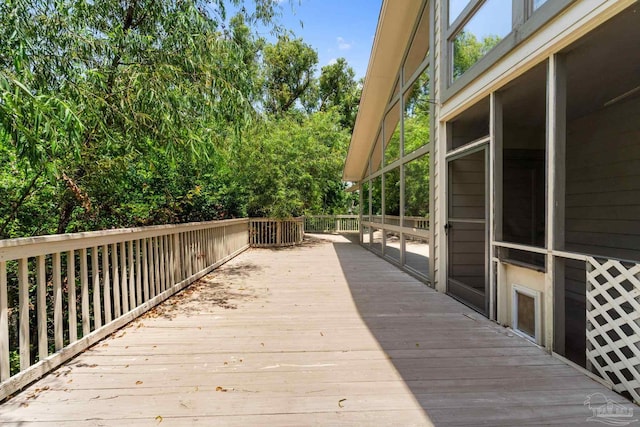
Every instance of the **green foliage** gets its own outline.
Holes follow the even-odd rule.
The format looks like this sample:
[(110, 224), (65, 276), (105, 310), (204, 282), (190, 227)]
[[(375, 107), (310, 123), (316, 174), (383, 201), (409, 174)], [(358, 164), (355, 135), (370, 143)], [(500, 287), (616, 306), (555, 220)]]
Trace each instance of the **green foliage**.
[(352, 130), (354, 125), (360, 98), (361, 89), (355, 80), (355, 71), (349, 66), (344, 58), (338, 58), (335, 63), (322, 67), (319, 83), (318, 95), (320, 102), (320, 110), (325, 111), (334, 108), (340, 113), (340, 125), (346, 129)]
[[(0, 156), (0, 214), (0, 238), (257, 215), (289, 216), (304, 213), (345, 213), (356, 201), (342, 190), (341, 171), (359, 95), (353, 72), (343, 59), (314, 75), (318, 54), (300, 39), (283, 34), (275, 22), (281, 0), (183, 0), (8, 0), (0, 4)], [(257, 21), (279, 33), (277, 44), (270, 45), (255, 34)], [(240, 12), (228, 20), (228, 7)]]
[(317, 51), (300, 39), (292, 39), (287, 35), (283, 35), (278, 38), (277, 43), (266, 45), (264, 49), (264, 75), (266, 92), (265, 97), (265, 107), (270, 114), (281, 115), (289, 111), (301, 98), (312, 84), (314, 71), (318, 61)]
[(265, 128), (247, 135), (235, 154), (236, 160), (235, 169), (239, 171), (240, 179), (248, 194), (247, 211), (250, 216), (286, 217), (307, 214), (334, 213), (343, 213), (346, 208), (345, 202), (347, 198), (340, 177), (350, 135), (338, 125), (338, 115), (334, 112), (318, 112), (301, 119), (291, 116), (267, 124)]

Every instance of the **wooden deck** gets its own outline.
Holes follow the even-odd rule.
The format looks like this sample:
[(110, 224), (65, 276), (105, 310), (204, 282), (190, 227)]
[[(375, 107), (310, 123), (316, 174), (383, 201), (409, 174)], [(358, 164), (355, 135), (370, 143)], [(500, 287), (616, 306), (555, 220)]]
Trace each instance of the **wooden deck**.
[(376, 256), (336, 235), (305, 243), (303, 247), (274, 250), (252, 249), (65, 365), (0, 406), (0, 425), (85, 426), (187, 425), (218, 426), (387, 425), (584, 425), (593, 412), (583, 405), (587, 396), (597, 392), (637, 410), (635, 420), (640, 409), (529, 343), (485, 319), (445, 295), (437, 293)]

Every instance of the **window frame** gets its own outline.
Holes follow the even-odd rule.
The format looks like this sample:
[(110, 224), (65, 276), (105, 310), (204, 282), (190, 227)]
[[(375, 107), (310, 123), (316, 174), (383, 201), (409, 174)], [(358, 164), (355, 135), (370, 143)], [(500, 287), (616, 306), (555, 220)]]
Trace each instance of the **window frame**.
[(440, 103), (445, 102), (487, 70), (495, 63), (538, 30), (545, 24), (577, 0), (548, 0), (535, 10), (533, 10), (533, 0), (512, 0), (512, 31), (503, 38), (498, 44), (455, 80), (453, 80), (453, 44), (455, 38), (487, 0), (471, 0), (451, 25), (448, 25), (449, 13), (449, 0), (444, 0), (442, 4), (440, 22), (445, 24), (441, 26), (440, 51), (443, 64), (440, 68)]

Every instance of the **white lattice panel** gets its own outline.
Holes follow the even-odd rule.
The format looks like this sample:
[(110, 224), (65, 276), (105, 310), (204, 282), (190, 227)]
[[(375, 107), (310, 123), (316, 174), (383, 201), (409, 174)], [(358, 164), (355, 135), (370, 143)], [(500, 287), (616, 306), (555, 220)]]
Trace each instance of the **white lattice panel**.
[(636, 402), (640, 402), (640, 264), (625, 263), (615, 260), (603, 260), (587, 257), (587, 360), (599, 375), (610, 381), (617, 392), (629, 392)]

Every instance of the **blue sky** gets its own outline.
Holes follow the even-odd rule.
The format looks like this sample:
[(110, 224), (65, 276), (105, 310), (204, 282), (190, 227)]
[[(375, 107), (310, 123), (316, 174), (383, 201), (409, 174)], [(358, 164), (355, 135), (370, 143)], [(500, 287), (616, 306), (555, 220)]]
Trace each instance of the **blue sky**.
[(319, 59), (318, 69), (343, 56), (355, 71), (357, 79), (365, 76), (381, 5), (381, 0), (310, 0), (292, 1), (293, 5), (287, 0), (282, 1), (283, 15), (279, 18), (280, 22), (317, 51)]

